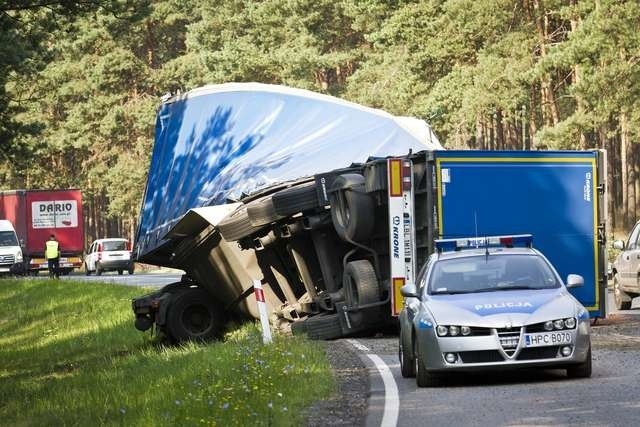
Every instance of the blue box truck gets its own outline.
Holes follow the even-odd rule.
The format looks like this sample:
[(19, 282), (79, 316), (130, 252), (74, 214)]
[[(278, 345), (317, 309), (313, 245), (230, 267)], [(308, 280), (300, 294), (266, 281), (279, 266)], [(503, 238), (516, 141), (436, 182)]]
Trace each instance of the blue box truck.
[(182, 269), (187, 272), (181, 281), (132, 301), (138, 330), (154, 327), (172, 341), (211, 339), (219, 335), (227, 322), (258, 318), (252, 282), (261, 280), (273, 327), (319, 339), (330, 339), (376, 329), (393, 323), (403, 303), (399, 288), (413, 279), (435, 249), (435, 239), (477, 236), (532, 234), (534, 246), (545, 254), (563, 277), (572, 272), (583, 276), (585, 285), (572, 292), (589, 310), (591, 317), (604, 317), (605, 264), (604, 151), (443, 151), (428, 125), (309, 92), (264, 85), (235, 85), (203, 88), (168, 100), (159, 110), (154, 149), (135, 248), (138, 261)]

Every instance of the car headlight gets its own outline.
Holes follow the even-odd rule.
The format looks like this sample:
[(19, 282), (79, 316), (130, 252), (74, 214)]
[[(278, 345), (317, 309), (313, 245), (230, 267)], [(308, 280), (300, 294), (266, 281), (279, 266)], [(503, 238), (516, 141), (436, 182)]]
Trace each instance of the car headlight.
[(455, 336), (459, 335), (460, 331), (460, 328), (457, 326), (450, 326), (449, 328), (449, 332), (451, 336)]
[(21, 251), (18, 251), (15, 256), (15, 261), (18, 262), (22, 262), (23, 260), (23, 256)]
[(460, 330), (462, 335), (465, 336), (469, 335), (471, 332), (471, 331), (470, 327), (466, 326), (461, 326)]
[(544, 324), (544, 328), (546, 331), (550, 331), (553, 330), (554, 325), (552, 321), (546, 321)]
[(559, 330), (564, 328), (564, 322), (562, 319), (558, 319), (553, 321), (554, 328)]
[(567, 329), (571, 329), (575, 328), (576, 324), (576, 319), (572, 317), (573, 318), (570, 318), (564, 319), (564, 325)]
[(440, 336), (445, 336), (447, 335), (449, 330), (446, 326), (438, 325), (437, 328), (437, 334)]

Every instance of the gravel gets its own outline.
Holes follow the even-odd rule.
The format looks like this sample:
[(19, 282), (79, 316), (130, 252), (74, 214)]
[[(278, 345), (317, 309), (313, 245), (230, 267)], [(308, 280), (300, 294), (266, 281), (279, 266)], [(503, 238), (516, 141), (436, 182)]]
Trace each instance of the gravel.
[(369, 377), (367, 369), (353, 347), (343, 340), (327, 341), (326, 350), (328, 359), (333, 369), (337, 385), (337, 391), (328, 399), (317, 402), (306, 411), (306, 426), (349, 426), (364, 425), (367, 408), (369, 392)]

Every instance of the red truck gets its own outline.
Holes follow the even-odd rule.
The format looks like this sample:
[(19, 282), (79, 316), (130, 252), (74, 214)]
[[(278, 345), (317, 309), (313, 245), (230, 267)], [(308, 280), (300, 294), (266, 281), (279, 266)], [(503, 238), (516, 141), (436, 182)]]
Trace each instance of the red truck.
[(62, 274), (67, 274), (75, 268), (81, 268), (84, 243), (84, 230), (82, 210), (82, 197), (80, 189), (66, 189), (62, 190), (18, 190), (0, 191), (0, 218), (7, 219), (12, 222), (23, 250), (27, 270), (32, 274), (36, 274), (41, 270), (48, 270), (48, 265), (44, 255), (45, 242), (52, 233), (59, 242), (61, 250), (60, 267)]

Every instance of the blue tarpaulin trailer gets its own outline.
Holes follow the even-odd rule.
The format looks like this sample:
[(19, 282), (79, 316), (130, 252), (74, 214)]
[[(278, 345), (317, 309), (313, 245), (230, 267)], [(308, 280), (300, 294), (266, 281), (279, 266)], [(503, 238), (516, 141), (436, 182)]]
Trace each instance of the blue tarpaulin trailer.
[(604, 190), (602, 169), (604, 153), (599, 151), (441, 151), (435, 154), (438, 221), (439, 237), (454, 238), (462, 236), (487, 236), (505, 234), (533, 234), (535, 247), (542, 251), (554, 265), (563, 278), (572, 273), (584, 276), (585, 286), (570, 290), (589, 311), (592, 317), (605, 317), (604, 293), (606, 289), (606, 262), (605, 239)]

